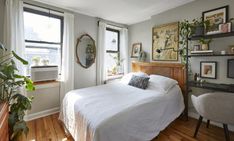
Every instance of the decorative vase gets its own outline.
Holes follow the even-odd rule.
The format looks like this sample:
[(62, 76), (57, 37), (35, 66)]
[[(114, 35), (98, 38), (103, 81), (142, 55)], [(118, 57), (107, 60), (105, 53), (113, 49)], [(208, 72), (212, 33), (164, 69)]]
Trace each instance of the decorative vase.
[(203, 49), (201, 50), (208, 50), (209, 48), (208, 44), (202, 44), (201, 48)]

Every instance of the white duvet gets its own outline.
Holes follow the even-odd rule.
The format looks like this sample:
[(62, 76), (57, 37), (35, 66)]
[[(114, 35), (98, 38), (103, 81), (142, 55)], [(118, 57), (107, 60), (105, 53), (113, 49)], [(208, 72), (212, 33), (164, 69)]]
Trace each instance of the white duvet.
[(166, 127), (181, 114), (184, 108), (183, 97), (180, 89), (178, 85), (174, 86), (168, 93), (162, 90), (149, 89), (143, 90), (119, 82), (110, 84), (75, 90), (68, 92), (63, 101), (59, 118), (64, 124), (76, 141), (79, 137), (78, 131), (79, 127), (77, 123), (76, 114), (81, 113), (93, 130), (94, 141), (149, 141), (159, 134), (159, 132)]

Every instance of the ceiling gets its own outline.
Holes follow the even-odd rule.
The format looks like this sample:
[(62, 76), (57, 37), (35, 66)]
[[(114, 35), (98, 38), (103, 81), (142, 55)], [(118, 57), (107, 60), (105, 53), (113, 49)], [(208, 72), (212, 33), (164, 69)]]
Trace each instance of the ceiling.
[(67, 9), (87, 15), (101, 18), (107, 20), (123, 24), (131, 25), (148, 19), (153, 15), (155, 15), (168, 10), (185, 4), (194, 1), (192, 0), (52, 0), (54, 1), (48, 0), (35, 0), (37, 1), (48, 4), (54, 5), (62, 8)]

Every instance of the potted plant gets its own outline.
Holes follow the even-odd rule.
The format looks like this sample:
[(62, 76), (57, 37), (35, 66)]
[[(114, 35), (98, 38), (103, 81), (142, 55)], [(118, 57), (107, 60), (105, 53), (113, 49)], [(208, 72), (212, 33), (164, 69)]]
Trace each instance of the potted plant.
[(183, 20), (185, 21), (180, 22), (179, 26), (179, 30), (180, 40), (179, 42), (180, 46), (178, 51), (181, 57), (181, 61), (184, 65), (186, 62), (186, 49), (188, 45), (188, 39), (194, 32), (194, 28), (193, 23), (191, 23), (187, 20)]
[(194, 33), (195, 36), (199, 36), (204, 34), (204, 29), (208, 28), (210, 24), (210, 22), (208, 20), (204, 21), (203, 21), (202, 17), (200, 18), (194, 19), (192, 20)]
[(41, 57), (39, 56), (35, 56), (32, 58), (33, 66), (38, 66), (40, 63)]
[(199, 38), (199, 43), (201, 43), (201, 46), (202, 50), (209, 50), (209, 45), (212, 40), (213, 39), (209, 39), (207, 40), (203, 38), (201, 38), (200, 40)]
[(110, 54), (110, 56), (114, 59), (115, 63), (115, 65), (112, 70), (113, 72), (113, 73), (117, 74), (118, 73), (122, 73), (122, 65), (121, 67), (123, 60), (124, 62), (124, 59), (120, 59), (120, 53), (118, 53), (117, 56), (114, 56)]
[(12, 141), (17, 141), (18, 139), (22, 134), (23, 133), (27, 135), (29, 128), (28, 128), (24, 119), (25, 114), (26, 110), (27, 110), (31, 109), (32, 97), (28, 97), (22, 94), (22, 89), (20, 89), (24, 86), (26, 90), (31, 91), (35, 90), (33, 83), (28, 77), (18, 74), (17, 66), (16, 65), (15, 60), (19, 61), (24, 65), (28, 65), (28, 62), (23, 59), (17, 55), (14, 51), (10, 52), (7, 52), (7, 51), (1, 43), (0, 44), (0, 48), (3, 52), (2, 56), (0, 58), (0, 87), (1, 91), (0, 96), (0, 102), (7, 102), (9, 106), (9, 117), (8, 121), (9, 125), (9, 135), (10, 135), (9, 139)]

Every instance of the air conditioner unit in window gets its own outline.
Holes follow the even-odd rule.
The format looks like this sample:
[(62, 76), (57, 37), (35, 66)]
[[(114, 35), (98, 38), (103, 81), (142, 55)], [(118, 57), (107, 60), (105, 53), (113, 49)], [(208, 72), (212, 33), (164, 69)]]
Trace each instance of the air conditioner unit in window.
[(46, 81), (57, 80), (58, 78), (58, 66), (32, 66), (31, 69), (31, 78), (33, 82)]

